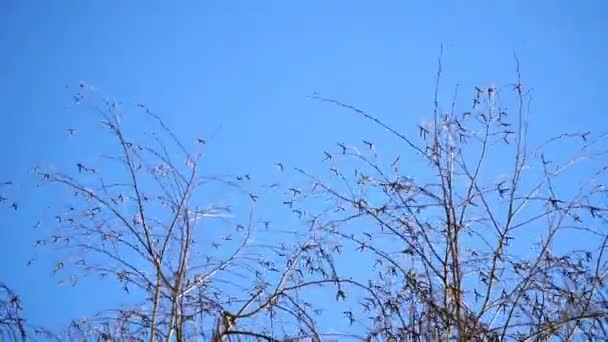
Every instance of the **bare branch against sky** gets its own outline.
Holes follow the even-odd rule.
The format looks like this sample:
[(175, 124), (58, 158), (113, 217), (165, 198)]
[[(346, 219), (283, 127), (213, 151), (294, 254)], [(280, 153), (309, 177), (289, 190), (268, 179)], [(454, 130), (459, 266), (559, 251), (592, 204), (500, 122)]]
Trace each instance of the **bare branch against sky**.
[(165, 4), (111, 1), (83, 4), (39, 4), (9, 0), (1, 5), (0, 36), (6, 51), (0, 69), (3, 100), (0, 145), (5, 146), (0, 174), (0, 258), (0, 341), (314, 341), (608, 341), (607, 243), (608, 117), (603, 113), (606, 85), (605, 4), (478, 3), (361, 4), (350, 2), (211, 3)]

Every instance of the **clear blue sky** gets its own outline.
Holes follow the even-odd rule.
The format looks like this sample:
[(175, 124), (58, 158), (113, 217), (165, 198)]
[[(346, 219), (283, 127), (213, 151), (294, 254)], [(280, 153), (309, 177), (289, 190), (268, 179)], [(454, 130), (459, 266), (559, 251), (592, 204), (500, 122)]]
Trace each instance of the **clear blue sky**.
[[(562, 130), (593, 129), (606, 130), (608, 123), (604, 102), (608, 91), (608, 43), (608, 5), (601, 1), (500, 1), (422, 1), (417, 3), (404, 1), (217, 1), (183, 1), (176, 5), (158, 1), (26, 1), (4, 0), (0, 2), (0, 92), (3, 101), (0, 110), (0, 178), (23, 179), (26, 171), (37, 161), (72, 165), (65, 130), (68, 126), (85, 129), (86, 119), (68, 108), (72, 93), (65, 86), (87, 81), (120, 100), (144, 103), (163, 115), (180, 136), (215, 135), (209, 158), (210, 168), (227, 172), (249, 172), (269, 180), (275, 160), (315, 170), (324, 150), (338, 141), (356, 141), (378, 133), (362, 121), (335, 108), (306, 99), (314, 91), (370, 110), (397, 127), (413, 133), (413, 126), (431, 112), (434, 71), (440, 44), (444, 43), (444, 99), (450, 99), (455, 83), (461, 83), (462, 101), (468, 101), (473, 86), (512, 82), (515, 76), (512, 55), (515, 49), (521, 59), (524, 82), (535, 89), (532, 122), (539, 135), (548, 136)], [(5, 209), (0, 212), (0, 277), (22, 295), (29, 319), (56, 328), (73, 316), (89, 314), (117, 300), (117, 292), (90, 283), (76, 290), (57, 287), (42, 264), (28, 269), (23, 266), (32, 254), (32, 223), (41, 209), (31, 202), (23, 203), (18, 214)], [(389, 145), (395, 141), (386, 139), (375, 143)]]

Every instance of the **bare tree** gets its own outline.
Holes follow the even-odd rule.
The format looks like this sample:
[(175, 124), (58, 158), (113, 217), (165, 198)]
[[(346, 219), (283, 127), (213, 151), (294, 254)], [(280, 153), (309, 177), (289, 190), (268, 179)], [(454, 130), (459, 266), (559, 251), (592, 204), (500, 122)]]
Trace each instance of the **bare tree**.
[[(478, 87), (473, 90), (472, 107), (457, 112), (457, 93), (447, 109), (440, 104), (441, 59), (439, 59), (431, 121), (417, 126), (418, 140), (403, 133), (368, 112), (333, 99), (316, 96), (312, 98), (346, 109), (386, 131), (403, 146), (401, 155), (381, 157), (380, 147), (368, 140), (352, 145), (339, 142), (335, 148), (324, 153), (324, 163), (328, 163), (328, 175), (317, 175), (296, 168), (310, 185), (296, 204), (307, 209), (313, 229), (342, 245), (341, 249), (331, 250), (336, 264), (349, 263), (356, 269), (350, 278), (366, 285), (366, 289), (348, 293), (358, 306), (344, 315), (353, 330), (366, 331), (366, 340), (393, 341), (495, 341), (510, 340), (531, 341), (584, 339), (589, 340), (608, 340), (608, 319), (606, 245), (608, 241), (606, 187), (608, 165), (606, 155), (606, 135), (592, 135), (588, 132), (562, 134), (543, 142), (528, 132), (530, 92), (522, 85), (517, 58), (517, 81), (503, 87)], [(403, 174), (414, 166), (425, 171), (415, 177)]]
[[(43, 222), (53, 222), (46, 238), (35, 241), (37, 246), (55, 247), (64, 256), (54, 264), (53, 273), (61, 278), (60, 282), (76, 284), (83, 276), (96, 276), (118, 282), (126, 293), (139, 300), (139, 304), (111, 310), (92, 317), (75, 320), (65, 332), (65, 339), (78, 340), (93, 337), (103, 340), (148, 340), (185, 341), (205, 339), (214, 341), (281, 340), (286, 336), (320, 339), (320, 330), (314, 317), (316, 308), (307, 300), (305, 289), (323, 286), (341, 286), (335, 272), (330, 272), (332, 262), (319, 240), (307, 231), (303, 233), (287, 229), (273, 229), (269, 222), (255, 218), (255, 206), (261, 199), (249, 174), (234, 177), (204, 175), (204, 154), (208, 142), (203, 138), (194, 138), (190, 148), (177, 138), (158, 115), (142, 104), (137, 105), (137, 110), (128, 112), (118, 103), (107, 99), (91, 86), (82, 83), (75, 100), (101, 119), (101, 125), (112, 139), (108, 152), (86, 161), (74, 160), (72, 169), (65, 171), (39, 167), (35, 169), (43, 184), (61, 190), (54, 213)], [(67, 133), (77, 139), (77, 131), (71, 127)], [(138, 124), (128, 134), (128, 121)], [(152, 131), (144, 133), (149, 127), (158, 127)]]

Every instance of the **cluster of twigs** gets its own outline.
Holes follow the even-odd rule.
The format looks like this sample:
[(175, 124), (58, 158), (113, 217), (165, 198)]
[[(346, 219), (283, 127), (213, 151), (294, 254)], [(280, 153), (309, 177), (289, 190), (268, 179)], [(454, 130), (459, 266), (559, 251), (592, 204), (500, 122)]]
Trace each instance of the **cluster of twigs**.
[[(159, 129), (138, 140), (130, 138), (123, 127), (123, 120), (132, 119), (116, 103), (101, 97), (97, 91), (83, 83), (76, 98), (80, 104), (85, 104), (100, 117), (102, 126), (114, 140), (114, 153), (105, 154), (95, 166), (76, 161), (72, 172), (38, 168), (36, 172), (44, 185), (58, 185), (69, 197), (64, 206), (44, 222), (54, 222), (47, 237), (36, 241), (36, 246), (53, 246), (67, 252), (54, 266), (53, 273), (62, 277), (60, 282), (76, 284), (82, 276), (95, 276), (117, 280), (126, 293), (141, 299), (141, 303), (131, 308), (109, 311), (88, 319), (74, 321), (66, 333), (71, 340), (93, 337), (123, 340), (172, 340), (183, 341), (203, 338), (216, 341), (241, 340), (246, 337), (271, 341), (277, 340), (276, 336), (312, 336), (319, 340), (316, 320), (312, 317), (313, 305), (300, 298), (300, 292), (309, 287), (335, 283), (336, 274), (324, 274), (329, 259), (323, 253), (323, 245), (310, 236), (291, 231), (287, 244), (266, 243), (270, 232), (268, 223), (255, 219), (254, 206), (260, 197), (252, 189), (249, 175), (233, 177), (204, 175), (202, 160), (207, 142), (201, 138), (194, 139), (196, 153), (192, 153), (169, 129), (158, 116), (142, 104), (138, 105), (140, 114), (156, 123)], [(209, 203), (207, 194), (218, 188), (237, 196), (233, 203)], [(70, 128), (69, 135), (76, 135), (76, 131)]]
[(22, 316), (22, 306), (21, 301), (17, 295), (8, 287), (4, 284), (0, 282), (0, 289), (1, 293), (0, 298), (0, 337), (3, 339), (15, 340), (24, 339), (27, 335), (25, 322)]
[[(555, 338), (566, 340), (583, 337), (590, 340), (608, 339), (607, 265), (605, 253), (608, 240), (606, 194), (606, 136), (592, 136), (587, 132), (560, 135), (534, 147), (528, 142), (528, 95), (519, 77), (513, 85), (499, 89), (493, 86), (475, 89), (472, 109), (457, 113), (455, 101), (447, 111), (441, 111), (438, 95), (441, 68), (439, 64), (432, 122), (418, 126), (421, 144), (365, 111), (332, 99), (315, 98), (343, 107), (385, 129), (403, 144), (409, 157), (393, 156), (382, 160), (375, 144), (365, 140), (361, 146), (338, 143), (335, 151), (325, 152), (324, 162), (329, 163), (329, 176), (322, 177), (298, 170), (313, 185), (304, 198), (331, 204), (319, 212), (308, 214), (315, 229), (325, 232), (351, 248), (342, 258), (370, 267), (355, 278), (368, 286), (359, 296), (361, 309), (344, 313), (349, 323), (362, 325), (367, 340), (420, 341), (458, 340), (463, 341), (498, 341), (506, 340), (537, 341)], [(401, 162), (412, 168), (419, 163), (425, 172), (417, 178), (403, 176)], [(515, 111), (509, 113), (502, 103), (508, 97), (515, 98)], [(563, 160), (549, 160), (548, 155), (554, 146)]]

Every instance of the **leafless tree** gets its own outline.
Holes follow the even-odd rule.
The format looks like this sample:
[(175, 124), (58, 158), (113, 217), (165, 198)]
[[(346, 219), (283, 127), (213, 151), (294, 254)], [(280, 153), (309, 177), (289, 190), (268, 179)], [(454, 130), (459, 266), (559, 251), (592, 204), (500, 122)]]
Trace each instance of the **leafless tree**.
[[(312, 98), (349, 111), (386, 131), (402, 145), (401, 154), (382, 157), (380, 148), (370, 139), (351, 145), (339, 142), (335, 148), (323, 153), (330, 172), (326, 176), (295, 169), (309, 185), (295, 205), (306, 209), (311, 228), (342, 246), (332, 252), (336, 264), (351, 264), (349, 277), (367, 287), (347, 293), (359, 306), (344, 315), (354, 331), (365, 331), (365, 340), (392, 341), (487, 341), (604, 340), (608, 339), (608, 320), (606, 244), (608, 240), (606, 186), (608, 166), (606, 135), (593, 135), (588, 132), (562, 134), (543, 142), (528, 132), (531, 92), (522, 85), (517, 58), (517, 80), (503, 87), (478, 87), (473, 90), (472, 107), (459, 111), (457, 92), (447, 109), (440, 104), (441, 57), (437, 72), (432, 117), (415, 128), (418, 137), (400, 132), (374, 115), (351, 105), (317, 95)], [(424, 170), (412, 176), (410, 170)]]
[[(74, 160), (71, 170), (37, 167), (36, 172), (46, 189), (58, 189), (56, 210), (40, 224), (48, 233), (35, 245), (55, 248), (62, 257), (55, 263), (52, 271), (63, 283), (76, 285), (83, 276), (94, 276), (118, 281), (126, 294), (140, 300), (139, 304), (103, 312), (93, 317), (75, 320), (64, 334), (67, 340), (97, 339), (135, 341), (145, 340), (187, 341), (204, 339), (213, 341), (282, 340), (285, 336), (308, 338), (319, 342), (321, 334), (315, 318), (316, 307), (307, 299), (306, 290), (327, 286), (342, 290), (336, 273), (332, 271), (332, 261), (318, 238), (306, 231), (272, 228), (269, 223), (256, 218), (255, 204), (262, 200), (249, 175), (232, 177), (204, 175), (204, 156), (208, 141), (199, 137), (188, 148), (165, 124), (160, 117), (143, 104), (134, 105), (135, 111), (127, 111), (123, 105), (107, 99), (91, 86), (82, 83), (75, 100), (89, 112), (94, 112), (112, 141), (108, 146), (109, 152), (85, 161)], [(75, 129), (70, 129), (70, 139), (79, 139)], [(129, 132), (127, 122), (137, 123)], [(158, 127), (150, 132), (143, 132), (150, 127)], [(101, 140), (95, 146), (107, 146)]]

